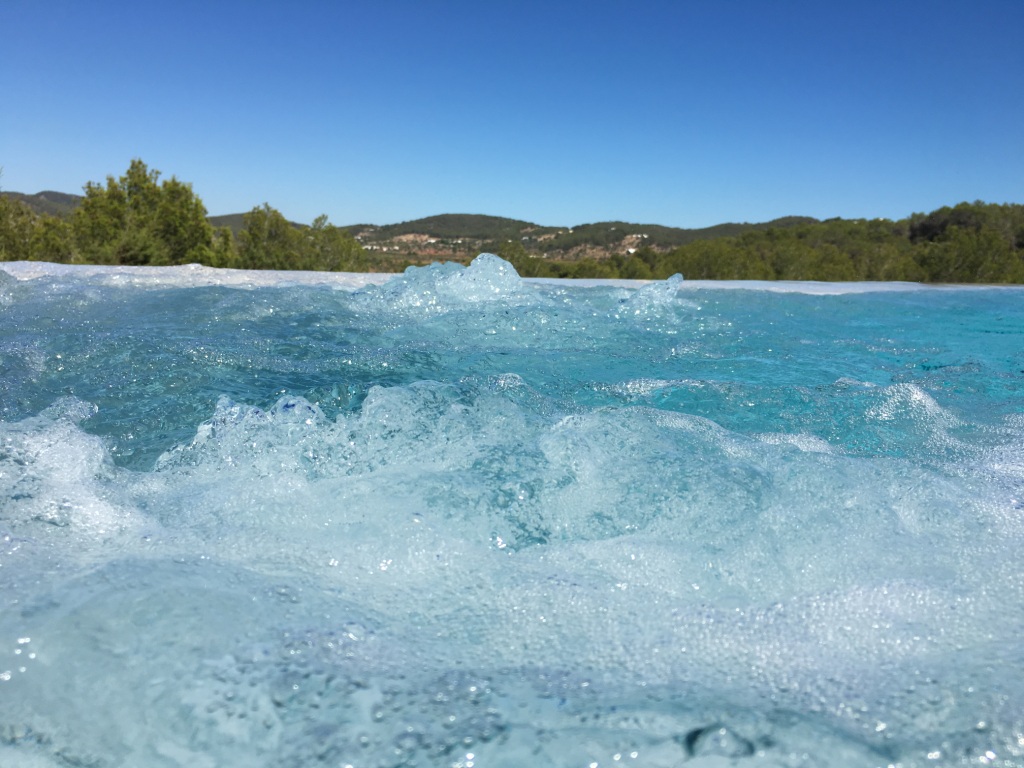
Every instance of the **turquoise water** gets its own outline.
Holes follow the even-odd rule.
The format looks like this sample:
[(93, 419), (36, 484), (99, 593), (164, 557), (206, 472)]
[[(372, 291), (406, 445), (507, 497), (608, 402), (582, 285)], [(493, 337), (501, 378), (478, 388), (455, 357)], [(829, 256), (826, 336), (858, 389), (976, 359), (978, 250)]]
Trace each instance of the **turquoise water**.
[(247, 277), (216, 272), (9, 267), (0, 273), (0, 766), (867, 766), (1024, 766), (1024, 289), (688, 283), (677, 279), (641, 286), (525, 281), (495, 256), (469, 266), (434, 265), (374, 286), (327, 275), (302, 285), (298, 276)]

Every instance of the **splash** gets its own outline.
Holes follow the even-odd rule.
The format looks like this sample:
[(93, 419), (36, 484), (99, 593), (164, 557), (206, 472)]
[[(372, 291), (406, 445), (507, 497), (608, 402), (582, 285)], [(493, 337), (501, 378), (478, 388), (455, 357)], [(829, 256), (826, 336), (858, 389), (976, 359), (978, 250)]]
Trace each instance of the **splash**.
[(0, 763), (14, 765), (334, 765), (387, 766), (972, 765), (1024, 763), (1024, 584), (1019, 555), (1024, 538), (1020, 333), (988, 334), (989, 329), (1022, 328), (1020, 291), (895, 290), (825, 295), (698, 287), (678, 279), (636, 286), (523, 281), (498, 257), (484, 255), (471, 264), (414, 268), (382, 285), (221, 285), (120, 271), (46, 274), (0, 281), (5, 310), (0, 352)]

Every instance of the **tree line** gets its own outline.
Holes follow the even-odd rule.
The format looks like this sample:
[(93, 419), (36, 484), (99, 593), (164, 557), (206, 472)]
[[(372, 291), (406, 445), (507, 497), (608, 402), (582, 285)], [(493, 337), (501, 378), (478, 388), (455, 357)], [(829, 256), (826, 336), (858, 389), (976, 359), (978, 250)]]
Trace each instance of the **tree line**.
[(69, 217), (37, 215), (24, 203), (0, 195), (0, 260), (34, 260), (64, 263), (141, 266), (163, 266), (196, 263), (217, 267), (253, 269), (364, 271), (373, 267), (361, 245), (344, 230), (330, 224), (326, 216), (319, 216), (310, 227), (300, 227), (288, 222), (280, 212), (264, 203), (243, 216), (244, 224), (236, 237), (229, 227), (214, 228), (207, 219), (207, 210), (190, 185), (173, 177), (160, 181), (160, 173), (136, 158), (122, 177), (108, 176), (104, 184), (89, 182), (84, 187), (85, 196)]
[(529, 253), (521, 242), (509, 241), (497, 245), (497, 252), (514, 265), (521, 275), (544, 277), (592, 277), (638, 279), (664, 279), (678, 272), (688, 279), (801, 280), (836, 281), (905, 281), (943, 283), (1024, 283), (1024, 205), (975, 202), (942, 208), (927, 214), (915, 214), (899, 221), (834, 219), (747, 231), (739, 235), (699, 240), (668, 250), (642, 248), (598, 261), (557, 262)]
[[(599, 259), (559, 260), (535, 249), (536, 245), (518, 238), (495, 241), (485, 247), (511, 262), (522, 276), (588, 278), (662, 279), (679, 272), (689, 279), (720, 279), (1024, 283), (1024, 204), (997, 205), (977, 201), (917, 214), (901, 220), (792, 219), (733, 235), (691, 241), (673, 248), (644, 247)], [(207, 219), (207, 210), (190, 185), (172, 177), (166, 180), (140, 160), (133, 160), (124, 176), (86, 184), (83, 202), (67, 217), (36, 214), (22, 202), (0, 195), (0, 259), (119, 265), (169, 265), (193, 263), (232, 268), (351, 271), (401, 271), (410, 261), (369, 253), (349, 233), (320, 216), (309, 226), (295, 226), (267, 203), (246, 213), (237, 236), (227, 227), (214, 228)]]

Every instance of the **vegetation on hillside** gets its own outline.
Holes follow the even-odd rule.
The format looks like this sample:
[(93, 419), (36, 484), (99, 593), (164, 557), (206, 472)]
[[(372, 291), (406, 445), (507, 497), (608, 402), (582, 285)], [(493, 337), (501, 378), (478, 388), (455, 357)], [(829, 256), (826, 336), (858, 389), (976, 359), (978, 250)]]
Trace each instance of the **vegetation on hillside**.
[(260, 206), (245, 214), (237, 238), (229, 226), (212, 227), (203, 203), (188, 184), (173, 178), (160, 182), (160, 173), (136, 158), (121, 178), (107, 177), (105, 184), (88, 182), (77, 205), (61, 215), (50, 215), (30, 206), (36, 196), (0, 195), (0, 260), (37, 260), (64, 263), (152, 266), (198, 263), (212, 266), (253, 269), (364, 270), (372, 267), (362, 247), (345, 230), (332, 226), (324, 215), (308, 227), (297, 227), (268, 205)]
[(415, 260), (417, 256), (439, 256), (459, 258), (461, 252), (495, 251), (509, 241), (521, 241), (528, 252), (558, 261), (575, 261), (588, 257), (601, 260), (617, 252), (643, 246), (663, 251), (699, 240), (738, 235), (744, 232), (775, 227), (785, 227), (817, 221), (806, 217), (789, 217), (762, 224), (728, 223), (700, 229), (688, 229), (614, 221), (563, 227), (541, 226), (525, 221), (492, 216), (460, 214), (446, 214), (385, 226), (358, 224), (346, 228), (369, 249), (404, 254)]
[(899, 220), (831, 220), (791, 217), (761, 224), (729, 224), (694, 230), (613, 221), (558, 229), (495, 216), (447, 214), (394, 225), (335, 227), (322, 215), (310, 226), (296, 225), (266, 203), (243, 215), (210, 218), (191, 185), (172, 178), (163, 181), (140, 160), (133, 160), (124, 176), (85, 184), (83, 197), (47, 192), (36, 195), (0, 194), (0, 260), (44, 260), (53, 262), (146, 265), (196, 263), (233, 268), (362, 271), (400, 271), (409, 264), (441, 259), (469, 260), (481, 251), (493, 251), (512, 263), (522, 276), (662, 279), (679, 272), (689, 279), (894, 280), (969, 283), (1024, 283), (1024, 204), (963, 203)]
[(824, 281), (911, 281), (964, 283), (1024, 283), (1024, 206), (973, 203), (944, 207), (926, 215), (920, 213), (903, 220), (831, 220), (749, 230), (737, 236), (698, 240), (666, 251), (644, 246), (614, 255), (603, 261), (556, 262), (530, 254), (521, 242), (507, 242), (497, 250), (524, 275), (563, 277), (619, 277), (635, 279), (663, 279), (678, 272), (689, 279), (817, 280)]
[(30, 195), (14, 192), (3, 192), (2, 195), (24, 203), (34, 212), (59, 217), (69, 216), (82, 200), (82, 196), (73, 194), (51, 191), (44, 191)]
[(427, 235), (434, 238), (446, 239), (499, 240), (520, 237), (523, 233), (534, 231), (545, 233), (556, 232), (558, 228), (542, 227), (524, 221), (494, 216), (475, 214), (443, 214), (401, 223), (381, 226), (361, 224), (347, 227), (354, 236), (362, 236), (373, 235), (373, 239), (385, 239), (412, 234)]

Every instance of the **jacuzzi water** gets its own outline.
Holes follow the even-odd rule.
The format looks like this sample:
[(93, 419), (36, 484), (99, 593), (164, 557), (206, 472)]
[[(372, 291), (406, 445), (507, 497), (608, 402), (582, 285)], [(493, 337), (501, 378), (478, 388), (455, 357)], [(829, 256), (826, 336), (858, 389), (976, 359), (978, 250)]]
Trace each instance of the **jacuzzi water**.
[(677, 279), (644, 285), (524, 281), (498, 257), (482, 256), (470, 267), (434, 265), (392, 279), (233, 273), (195, 268), (144, 270), (5, 265), (0, 277), (0, 764), (4, 766), (575, 766), (1024, 766), (1024, 289), (688, 283)]

